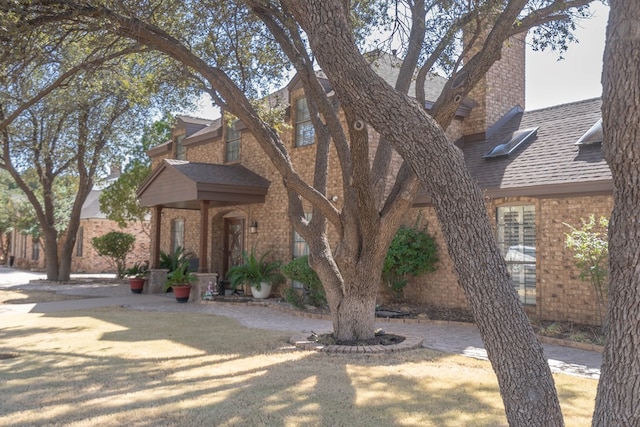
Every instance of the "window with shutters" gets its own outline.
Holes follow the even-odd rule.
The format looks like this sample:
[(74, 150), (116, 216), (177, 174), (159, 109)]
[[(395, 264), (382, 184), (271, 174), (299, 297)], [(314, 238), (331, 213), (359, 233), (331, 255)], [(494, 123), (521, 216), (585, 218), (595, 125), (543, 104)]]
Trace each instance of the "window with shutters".
[(523, 205), (521, 206), (506, 206), (497, 208), (497, 221), (498, 227), (497, 238), (500, 249), (506, 261), (513, 285), (517, 292), (521, 302), (527, 305), (535, 305), (536, 301), (536, 241), (535, 218), (535, 205)]

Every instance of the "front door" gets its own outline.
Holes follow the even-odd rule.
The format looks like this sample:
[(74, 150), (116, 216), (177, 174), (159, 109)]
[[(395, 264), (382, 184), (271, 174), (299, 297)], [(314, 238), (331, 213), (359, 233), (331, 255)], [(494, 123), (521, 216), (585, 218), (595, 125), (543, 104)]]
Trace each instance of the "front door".
[(244, 249), (244, 219), (225, 219), (224, 226), (224, 266), (223, 277), (226, 277), (229, 268), (242, 263), (242, 256)]

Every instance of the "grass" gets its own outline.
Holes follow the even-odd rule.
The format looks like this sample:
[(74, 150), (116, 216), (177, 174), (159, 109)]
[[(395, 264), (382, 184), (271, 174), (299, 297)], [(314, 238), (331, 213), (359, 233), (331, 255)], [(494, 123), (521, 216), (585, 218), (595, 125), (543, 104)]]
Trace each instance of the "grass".
[[(69, 426), (171, 426), (175, 425), (266, 426), (502, 426), (506, 423), (495, 377), (488, 362), (423, 349), (377, 357), (316, 354), (294, 350), (286, 343), (288, 334), (246, 328), (227, 318), (191, 313), (171, 313), (136, 311), (120, 307), (49, 314), (13, 314), (0, 316), (0, 354), (9, 357), (0, 359), (0, 426), (64, 425)], [(561, 375), (555, 375), (567, 426), (589, 425), (596, 391), (596, 381)]]

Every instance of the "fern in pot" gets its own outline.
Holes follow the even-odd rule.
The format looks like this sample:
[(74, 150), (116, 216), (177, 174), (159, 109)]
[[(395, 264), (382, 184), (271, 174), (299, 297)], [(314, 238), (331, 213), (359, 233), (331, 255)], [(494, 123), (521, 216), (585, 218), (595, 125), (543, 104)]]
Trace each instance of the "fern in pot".
[(188, 301), (192, 284), (198, 279), (194, 274), (189, 271), (189, 263), (187, 258), (184, 258), (183, 260), (176, 264), (175, 268), (176, 269), (167, 274), (167, 280), (164, 291), (166, 291), (171, 287), (177, 302), (183, 303)]
[(278, 260), (272, 261), (266, 260), (270, 252), (266, 252), (258, 257), (253, 249), (250, 254), (243, 252), (243, 263), (230, 268), (227, 277), (234, 289), (244, 284), (250, 285), (253, 298), (268, 298), (271, 292), (272, 286), (284, 282), (285, 278), (280, 272), (280, 268), (282, 263)]

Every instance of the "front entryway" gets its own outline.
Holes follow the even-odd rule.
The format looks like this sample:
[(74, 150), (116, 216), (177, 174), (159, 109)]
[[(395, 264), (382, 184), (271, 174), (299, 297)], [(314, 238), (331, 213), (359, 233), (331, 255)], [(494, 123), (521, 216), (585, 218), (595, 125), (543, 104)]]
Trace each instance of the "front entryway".
[(229, 218), (224, 220), (224, 268), (222, 277), (226, 277), (228, 271), (231, 267), (242, 263), (242, 256), (244, 249), (244, 241), (245, 219)]

